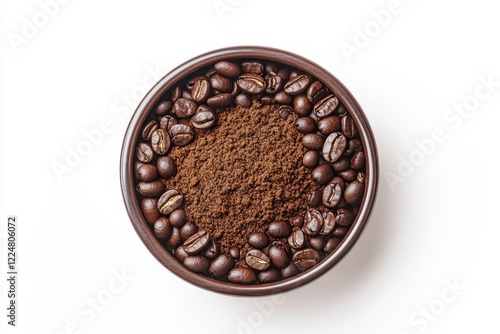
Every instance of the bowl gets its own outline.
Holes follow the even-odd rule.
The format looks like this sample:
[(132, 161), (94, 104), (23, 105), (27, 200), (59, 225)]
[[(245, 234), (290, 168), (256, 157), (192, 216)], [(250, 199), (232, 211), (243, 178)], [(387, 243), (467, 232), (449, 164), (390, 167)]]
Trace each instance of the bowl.
[[(297, 54), (272, 48), (256, 46), (239, 46), (220, 49), (205, 53), (185, 62), (167, 74), (151, 89), (140, 103), (131, 119), (123, 141), (120, 165), (121, 188), (126, 208), (132, 224), (139, 237), (150, 252), (159, 262), (177, 276), (199, 287), (220, 293), (243, 296), (258, 296), (279, 293), (300, 287), (315, 280), (336, 265), (353, 247), (363, 231), (371, 212), (377, 192), (378, 172), (378, 158), (374, 136), (365, 115), (356, 100), (342, 83), (325, 69), (313, 62)], [(220, 61), (232, 61), (237, 62), (250, 59), (260, 61), (272, 61), (301, 71), (320, 81), (338, 98), (339, 104), (344, 106), (345, 110), (354, 122), (364, 150), (364, 192), (358, 205), (354, 220), (338, 246), (311, 268), (288, 278), (269, 283), (247, 284), (234, 284), (225, 279), (216, 279), (205, 274), (193, 272), (184, 266), (154, 234), (151, 226), (144, 217), (136, 191), (135, 166), (136, 145), (140, 139), (142, 128), (149, 114), (161, 98), (173, 89), (178, 83)]]

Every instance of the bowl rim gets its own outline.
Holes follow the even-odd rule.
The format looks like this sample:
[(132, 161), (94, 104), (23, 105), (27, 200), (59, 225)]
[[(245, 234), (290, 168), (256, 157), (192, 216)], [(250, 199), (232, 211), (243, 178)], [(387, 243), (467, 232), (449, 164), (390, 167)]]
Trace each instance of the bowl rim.
[[(284, 292), (307, 284), (324, 274), (344, 258), (358, 240), (366, 224), (374, 205), (378, 186), (379, 173), (377, 148), (372, 130), (360, 105), (344, 85), (331, 73), (319, 65), (304, 57), (291, 52), (274, 48), (258, 46), (233, 46), (207, 52), (186, 61), (169, 72), (154, 85), (141, 101), (131, 118), (124, 137), (120, 159), (120, 181), (123, 198), (129, 218), (136, 232), (150, 253), (164, 266), (176, 275), (188, 282), (204, 289), (225, 294), (243, 296), (260, 296)], [(358, 213), (348, 232), (337, 249), (328, 255), (318, 264), (312, 268), (297, 275), (277, 282), (251, 285), (242, 285), (219, 281), (204, 275), (192, 272), (182, 264), (159, 243), (142, 215), (138, 200), (135, 194), (135, 181), (133, 169), (136, 143), (143, 123), (151, 109), (162, 96), (178, 82), (201, 68), (211, 65), (219, 60), (248, 59), (267, 60), (291, 66), (308, 73), (325, 84), (339, 99), (355, 122), (365, 150), (365, 189)]]

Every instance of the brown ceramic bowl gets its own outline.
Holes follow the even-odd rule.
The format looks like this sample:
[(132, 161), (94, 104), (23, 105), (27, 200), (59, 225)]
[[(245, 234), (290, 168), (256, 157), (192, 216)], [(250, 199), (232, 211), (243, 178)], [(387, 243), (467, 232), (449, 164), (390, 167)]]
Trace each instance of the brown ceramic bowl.
[[(307, 59), (289, 52), (265, 47), (246, 46), (215, 50), (196, 57), (180, 65), (165, 76), (152, 88), (139, 105), (130, 122), (123, 143), (121, 158), (120, 174), (122, 191), (127, 211), (133, 226), (144, 244), (160, 263), (172, 272), (188, 282), (203, 288), (217, 292), (234, 295), (257, 296), (279, 293), (305, 285), (325, 273), (341, 260), (354, 245), (358, 239), (369, 217), (376, 196), (378, 177), (378, 157), (374, 137), (369, 124), (361, 108), (353, 97), (343, 84), (325, 69)], [(293, 67), (308, 73), (321, 81), (337, 96), (357, 125), (365, 152), (366, 160), (366, 167), (365, 189), (358, 213), (354, 221), (339, 247), (333, 252), (326, 256), (320, 263), (308, 270), (290, 278), (272, 283), (247, 285), (240, 285), (217, 280), (204, 275), (191, 272), (163, 247), (152, 232), (142, 214), (135, 191), (135, 184), (133, 168), (136, 143), (140, 134), (141, 127), (148, 114), (158, 100), (179, 81), (202, 68), (222, 60), (233, 60), (242, 59), (270, 60)]]

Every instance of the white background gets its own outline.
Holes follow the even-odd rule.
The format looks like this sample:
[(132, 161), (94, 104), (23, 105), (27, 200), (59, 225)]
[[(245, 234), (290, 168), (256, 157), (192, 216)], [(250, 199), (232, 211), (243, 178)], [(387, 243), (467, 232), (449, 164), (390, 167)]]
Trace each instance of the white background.
[[(388, 0), (334, 1), (288, 1), (213, 0), (187, 1), (72, 1), (45, 9), (53, 12), (45, 23), (42, 4), (49, 0), (1, 1), (1, 82), (0, 113), (2, 269), (5, 265), (7, 214), (19, 215), (19, 290), (18, 327), (6, 328), (6, 279), (1, 278), (1, 332), (18, 333), (325, 333), (500, 333), (498, 318), (500, 293), (498, 226), (498, 130), (500, 122), (500, 57), (498, 8), (490, 0), (460, 1), (402, 0), (382, 27), (373, 16), (390, 7)], [(119, 160), (122, 138), (137, 101), (158, 78), (152, 79), (150, 72), (166, 73), (180, 63), (206, 51), (233, 45), (266, 45), (292, 51), (313, 60), (335, 74), (351, 91), (363, 108), (376, 134), (381, 170), (378, 197), (371, 219), (357, 245), (338, 266), (311, 284), (273, 299), (228, 297), (199, 289), (173, 275), (151, 256), (133, 230), (123, 204), (119, 181)], [(102, 122), (110, 124), (101, 140), (92, 145), (89, 152), (59, 179), (53, 169), (54, 162), (64, 164), (69, 152), (87, 140), (83, 132), (98, 129)], [(402, 168), (401, 162), (411, 159), (417, 166), (408, 166), (392, 188), (386, 177)], [(428, 144), (425, 156), (416, 142), (427, 142), (437, 128), (443, 142)], [(466, 103), (469, 110), (464, 118), (447, 110)], [(341, 51), (348, 44), (358, 49), (349, 57)], [(497, 83), (488, 92), (481, 78)], [(359, 32), (369, 28), (370, 37), (363, 41)], [(92, 312), (91, 301), (97, 297), (102, 301)], [(30, 32), (27, 21), (41, 26)], [(114, 278), (120, 273), (126, 275), (122, 284)], [(459, 286), (455, 293), (447, 287), (452, 283)], [(477, 86), (482, 96), (481, 100), (474, 97)], [(127, 107), (125, 98), (136, 95)]]

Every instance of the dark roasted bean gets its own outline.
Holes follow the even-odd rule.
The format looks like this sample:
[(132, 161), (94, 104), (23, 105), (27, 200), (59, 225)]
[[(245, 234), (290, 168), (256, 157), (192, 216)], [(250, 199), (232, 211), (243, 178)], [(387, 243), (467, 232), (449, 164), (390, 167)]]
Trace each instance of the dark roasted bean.
[(160, 116), (167, 114), (171, 109), (173, 105), (173, 102), (169, 100), (163, 100), (158, 103), (155, 109), (155, 113)]
[(325, 246), (324, 247), (324, 252), (328, 254), (333, 252), (338, 246), (341, 243), (342, 239), (343, 238), (333, 237), (327, 241)]
[(141, 210), (143, 214), (146, 221), (150, 224), (154, 224), (155, 221), (160, 217), (160, 213), (157, 208), (157, 204), (158, 200), (157, 198), (145, 198), (141, 200)]
[(328, 183), (333, 177), (334, 176), (334, 172), (331, 166), (327, 164), (321, 164), (316, 167), (316, 169), (315, 167), (311, 173), (312, 180), (321, 185)]
[(186, 240), (197, 232), (198, 232), (198, 229), (197, 225), (192, 222), (188, 221), (180, 228), (180, 232), (181, 238), (184, 242)]
[(284, 82), (287, 82), (289, 80), (290, 76), (290, 72), (291, 72), (290, 68), (285, 67), (280, 69), (275, 73), (278, 75), (282, 78)]
[(282, 119), (287, 120), (288, 118), (291, 114), (291, 107), (286, 105), (280, 105), (279, 109), (278, 110), (278, 114)]
[(201, 105), (198, 109), (196, 113), (191, 120), (194, 128), (199, 129), (208, 129), (212, 127), (215, 123), (215, 114), (210, 107), (205, 105)]
[(298, 228), (302, 227), (303, 223), (303, 217), (301, 216), (296, 216), (298, 217), (293, 217), (290, 222), (290, 224), (294, 227), (298, 227)]
[[(195, 254), (200, 252), (206, 248), (208, 246), (211, 239), (210, 238), (209, 233), (204, 230), (200, 230), (192, 235), (184, 241), (183, 246), (187, 254)], [(182, 235), (182, 227), (181, 229), (181, 237)]]
[(266, 233), (260, 232), (254, 232), (249, 235), (248, 240), (248, 244), (253, 247), (260, 249), (264, 248), (265, 247), (269, 244), (269, 238)]
[(230, 256), (237, 260), (240, 258), (240, 253), (241, 253), (239, 248), (237, 247), (231, 247), (229, 250), (229, 252)]
[(302, 143), (305, 148), (311, 150), (321, 150), (326, 143), (325, 142), (325, 138), (322, 136), (318, 134), (314, 133), (308, 133), (310, 134), (305, 134), (302, 139)]
[(332, 234), (332, 236), (337, 237), (341, 237), (345, 236), (348, 230), (346, 227), (340, 226), (336, 226), (333, 231)]
[(137, 192), (141, 195), (145, 197), (157, 197), (161, 195), (165, 191), (165, 187), (164, 183), (158, 180), (154, 181), (148, 182), (139, 182), (136, 187)]
[(153, 120), (151, 120), (144, 126), (142, 131), (141, 134), (143, 139), (146, 140), (150, 140), (152, 135), (154, 131), (158, 129), (159, 125), (157, 121)]
[(275, 94), (280, 91), (283, 87), (284, 86), (284, 82), (280, 76), (273, 74), (275, 75), (268, 75), (266, 78), (266, 88), (265, 92), (269, 94)]
[(322, 153), (325, 160), (332, 163), (338, 160), (342, 155), (347, 145), (347, 141), (345, 136), (342, 134), (337, 132), (329, 135), (324, 142)]
[(266, 61), (264, 65), (264, 69), (266, 73), (273, 74), (277, 73), (279, 68), (277, 63), (270, 61)]
[(347, 138), (351, 138), (355, 137), (358, 133), (354, 120), (348, 115), (346, 115), (341, 118), (341, 125), (342, 131)]
[(350, 163), (350, 167), (354, 169), (360, 169), (364, 167), (365, 163), (365, 156), (363, 151), (358, 151), (356, 152), (355, 152), (351, 159)]
[(235, 63), (228, 61), (221, 61), (214, 64), (214, 68), (216, 72), (226, 77), (235, 79), (236, 78), (240, 75), (240, 66)]
[(176, 164), (174, 160), (167, 156), (162, 156), (157, 159), (156, 167), (157, 167), (158, 172), (162, 178), (167, 179), (174, 177), (177, 173), (177, 168)]
[(350, 182), (356, 179), (357, 175), (357, 172), (352, 169), (348, 169), (348, 170), (341, 172), (338, 173), (338, 176), (342, 177), (344, 181), (349, 182)]
[(234, 104), (237, 106), (244, 107), (248, 108), (252, 106), (252, 100), (249, 94), (242, 92), (235, 96), (234, 100)]
[(299, 74), (295, 76), (290, 76), (290, 78), (286, 83), (284, 87), (284, 91), (288, 94), (293, 95), (297, 95), (307, 90), (311, 80), (310, 76), (306, 74)]
[(362, 149), (362, 144), (360, 140), (356, 139), (350, 139), (349, 141), (348, 139), (347, 147), (344, 153), (346, 155), (351, 155), (358, 151)]
[(158, 173), (157, 169), (154, 165), (150, 164), (142, 164), (136, 171), (136, 175), (138, 180), (146, 182), (152, 181), (158, 177)]
[(237, 83), (240, 88), (245, 92), (254, 95), (262, 93), (266, 88), (266, 84), (265, 79), (261, 76), (256, 74), (248, 73), (244, 73), (238, 78)]
[(160, 120), (160, 128), (165, 130), (169, 132), (172, 126), (176, 124), (178, 124), (178, 122), (176, 118), (170, 115), (165, 115), (167, 116), (163, 116)]
[(301, 249), (305, 244), (306, 238), (303, 231), (301, 230), (294, 230), (288, 239), (288, 244), (294, 249)]
[(218, 243), (216, 242), (215, 242), (211, 237), (208, 245), (204, 251), (201, 254), (212, 260), (216, 258), (220, 253), (220, 248)]
[(319, 153), (315, 150), (310, 150), (306, 152), (303, 157), (303, 164), (304, 166), (309, 168), (313, 168), (317, 166), (319, 162)]
[(339, 102), (338, 98), (332, 94), (325, 97), (319, 101), (314, 105), (314, 111), (316, 115), (320, 118), (322, 118), (328, 116), (333, 113), (338, 106)]
[(244, 284), (251, 284), (255, 282), (257, 278), (253, 270), (246, 268), (232, 268), (227, 275), (228, 282), (229, 281), (233, 283)]
[(293, 99), (292, 96), (289, 95), (283, 91), (281, 91), (274, 95), (274, 101), (279, 104), (283, 105), (292, 103)]
[(323, 205), (328, 208), (335, 208), (338, 204), (342, 198), (342, 195), (344, 187), (344, 181), (339, 177), (334, 177), (324, 188), (323, 192), (322, 201)]
[(221, 93), (208, 98), (207, 103), (210, 107), (215, 108), (223, 108), (228, 106), (232, 103), (233, 99), (233, 96), (229, 93)]
[(165, 130), (160, 128), (153, 132), (151, 138), (151, 145), (153, 149), (158, 155), (162, 155), (166, 154), (169, 150), (171, 146), (171, 139), (169, 133)]
[[(347, 203), (353, 205), (358, 203), (361, 199), (363, 195), (364, 191), (364, 174), (360, 173), (358, 173), (358, 175), (357, 179), (349, 183), (346, 188), (344, 194), (344, 198)], [(362, 174), (362, 176), (359, 175)]]
[(172, 233), (172, 227), (169, 221), (166, 217), (159, 217), (155, 222), (153, 227), (154, 229), (154, 233), (157, 238), (161, 240), (164, 240), (169, 239)]
[(193, 141), (195, 133), (193, 129), (189, 126), (185, 124), (177, 124), (173, 126), (172, 127), (170, 131), (170, 132), (172, 143), (177, 146), (183, 146), (187, 145)]
[(293, 255), (293, 262), (298, 269), (301, 270), (306, 270), (312, 267), (318, 263), (320, 258), (320, 257), (319, 253), (315, 250), (311, 248), (306, 248), (308, 249), (304, 249), (297, 252)]
[(187, 216), (184, 210), (182, 209), (177, 209), (172, 212), (169, 217), (169, 220), (172, 226), (180, 228), (184, 225), (187, 220)]
[(320, 100), (326, 95), (326, 89), (323, 84), (319, 81), (314, 81), (309, 87), (306, 95), (309, 101), (313, 104), (315, 104)]
[(182, 97), (182, 88), (180, 86), (176, 86), (172, 91), (172, 101), (175, 103), (178, 99)]
[(281, 277), (281, 272), (277, 269), (272, 268), (265, 271), (262, 271), (258, 273), (258, 279), (260, 283), (269, 283), (278, 281)]
[(308, 200), (308, 206), (314, 208), (318, 207), (321, 203), (322, 199), (322, 194), (321, 192), (317, 190), (313, 190), (310, 194)]
[(298, 118), (295, 124), (296, 130), (301, 133), (311, 133), (315, 131), (316, 129), (316, 124), (315, 120), (309, 117), (301, 117), (299, 118)]
[(335, 218), (335, 223), (341, 226), (348, 226), (353, 223), (354, 217), (354, 216), (352, 212), (344, 208), (342, 208), (335, 211), (335, 213), (334, 220)]
[(297, 115), (301, 117), (303, 117), (309, 115), (311, 111), (313, 106), (311, 103), (304, 94), (302, 94), (296, 96), (293, 101), (294, 110)]
[(178, 261), (183, 262), (184, 262), (185, 258), (187, 258), (189, 255), (184, 250), (183, 246), (177, 246), (179, 247), (175, 248), (174, 255), (177, 259)]
[(270, 105), (274, 104), (274, 100), (272, 96), (266, 95), (265, 95), (260, 98), (260, 101), (263, 106), (264, 105)]
[(250, 73), (259, 75), (263, 74), (264, 70), (264, 66), (260, 62), (256, 61), (245, 61), (241, 63), (242, 72), (245, 73)]
[(245, 262), (252, 268), (261, 271), (268, 269), (271, 263), (270, 259), (269, 258), (266, 254), (261, 251), (257, 249), (252, 249), (247, 252), (247, 253), (245, 257)]
[(328, 235), (333, 231), (335, 227), (336, 219), (335, 215), (331, 212), (324, 212), (323, 214), (322, 212), (323, 220), (323, 225), (319, 233), (321, 235)]
[(147, 163), (152, 161), (154, 157), (154, 152), (150, 144), (148, 143), (140, 143), (137, 148), (136, 151), (136, 156), (138, 160), (142, 162)]
[(192, 87), (191, 94), (193, 100), (199, 103), (204, 102), (210, 95), (211, 91), (211, 87), (210, 82), (207, 78), (203, 76), (198, 76), (195, 80)]
[(326, 242), (325, 241), (322, 236), (318, 236), (314, 237), (311, 237), (309, 240), (309, 245), (314, 249), (320, 251), (318, 250), (323, 250), (324, 247)]
[(339, 173), (349, 169), (351, 164), (349, 159), (345, 157), (341, 157), (335, 162), (330, 164), (332, 167), (335, 173)]
[(226, 77), (219, 74), (214, 74), (210, 79), (210, 83), (212, 88), (220, 92), (227, 93), (231, 92), (233, 89), (233, 81), (231, 80)]
[(172, 229), (172, 233), (170, 237), (171, 238), (168, 238), (166, 242), (167, 246), (173, 249), (177, 248), (178, 246), (182, 244), (182, 241), (180, 233), (180, 229), (173, 227)]
[(191, 255), (187, 257), (186, 257), (183, 263), (189, 270), (199, 273), (207, 270), (210, 264), (210, 261), (205, 256), (201, 255)]
[(170, 214), (171, 213), (182, 205), (183, 201), (183, 196), (179, 191), (175, 190), (167, 190), (159, 199), (157, 205), (158, 210), (162, 213), (166, 215)]
[(290, 260), (286, 251), (284, 248), (277, 246), (271, 246), (268, 251), (269, 257), (271, 261), (274, 266), (280, 269), (284, 268), (288, 265)]
[(283, 238), (287, 237), (291, 234), (292, 230), (292, 228), (289, 222), (285, 220), (277, 220), (275, 221), (270, 223), (268, 226), (267, 232), (271, 237), (276, 238)]
[(290, 262), (289, 265), (281, 270), (281, 273), (284, 279), (292, 277), (301, 272), (293, 262)]
[(310, 210), (308, 211), (307, 211), (304, 217), (304, 224), (302, 228), (303, 232), (307, 235), (310, 236), (314, 236), (319, 233), (323, 225), (323, 217), (322, 215), (319, 211), (315, 210)]
[(221, 254), (215, 258), (212, 262), (208, 270), (208, 273), (212, 275), (217, 277), (221, 277), (227, 274), (234, 267), (235, 263), (234, 259), (230, 256), (226, 254)]
[(177, 117), (182, 118), (187, 118), (193, 116), (196, 111), (197, 107), (197, 105), (195, 101), (184, 98), (179, 98), (174, 104), (172, 110), (172, 111)]
[(337, 132), (341, 130), (340, 118), (338, 116), (332, 115), (334, 116), (330, 116), (320, 119), (317, 123), (318, 129), (323, 135), (327, 136), (334, 132)]

